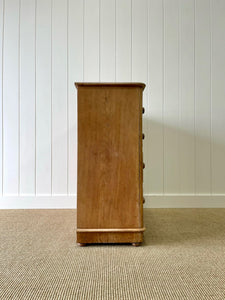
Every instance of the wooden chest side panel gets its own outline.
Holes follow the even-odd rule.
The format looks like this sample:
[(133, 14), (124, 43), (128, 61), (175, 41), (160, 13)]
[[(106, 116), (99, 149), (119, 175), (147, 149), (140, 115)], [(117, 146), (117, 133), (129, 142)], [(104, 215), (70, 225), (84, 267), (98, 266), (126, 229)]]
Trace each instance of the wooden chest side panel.
[(77, 203), (77, 224), (78, 228), (133, 228), (142, 227), (142, 207), (140, 204), (140, 185), (139, 181), (140, 171), (140, 125), (141, 89), (137, 87), (133, 88), (129, 87), (81, 87), (78, 88), (78, 180)]

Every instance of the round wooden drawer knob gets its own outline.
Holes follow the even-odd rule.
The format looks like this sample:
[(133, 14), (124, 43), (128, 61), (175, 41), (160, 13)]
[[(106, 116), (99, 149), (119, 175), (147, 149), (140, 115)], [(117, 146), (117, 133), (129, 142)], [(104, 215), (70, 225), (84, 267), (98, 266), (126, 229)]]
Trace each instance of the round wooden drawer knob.
[(145, 137), (145, 134), (143, 132), (142, 134), (142, 139), (146, 138)]
[(145, 167), (145, 163), (143, 163), (143, 170)]
[(142, 108), (142, 112), (144, 115), (145, 111), (145, 108), (143, 106)]

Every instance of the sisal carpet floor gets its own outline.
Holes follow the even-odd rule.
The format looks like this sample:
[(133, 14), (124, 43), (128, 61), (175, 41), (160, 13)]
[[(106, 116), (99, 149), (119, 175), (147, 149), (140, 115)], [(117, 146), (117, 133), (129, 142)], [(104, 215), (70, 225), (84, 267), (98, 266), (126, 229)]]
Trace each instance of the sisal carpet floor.
[(145, 209), (145, 224), (147, 229), (143, 246), (136, 248), (129, 245), (95, 245), (82, 248), (78, 247), (75, 242), (75, 232), (76, 210), (0, 210), (0, 299), (86, 299), (173, 299), (225, 299), (225, 209)]

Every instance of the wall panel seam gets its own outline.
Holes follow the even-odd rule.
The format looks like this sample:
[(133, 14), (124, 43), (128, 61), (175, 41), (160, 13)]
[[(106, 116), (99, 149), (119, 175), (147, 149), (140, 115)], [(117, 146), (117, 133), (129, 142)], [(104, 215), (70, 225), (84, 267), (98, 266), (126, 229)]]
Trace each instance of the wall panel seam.
[(53, 132), (53, 122), (52, 124), (53, 118), (53, 61), (52, 56), (53, 50), (52, 52), (53, 44), (53, 39), (52, 35), (53, 31), (53, 0), (51, 0), (51, 196), (53, 193), (53, 167), (52, 165), (53, 161), (52, 156), (53, 150), (52, 152), (53, 142), (53, 136), (52, 138)]
[(114, 19), (115, 17), (114, 21), (115, 19), (115, 67), (114, 65), (115, 69), (115, 83), (117, 79), (116, 78), (116, 71), (117, 73), (116, 69), (116, 65), (117, 59), (116, 50), (117, 46), (116, 39), (117, 37), (116, 32), (117, 28), (116, 23), (116, 18), (117, 14), (116, 13), (117, 5), (116, 4), (117, 0), (114, 0), (115, 2), (114, 1), (115, 5), (115, 14)]
[(67, 0), (67, 194), (69, 194), (69, 153), (70, 155), (69, 146), (70, 141), (69, 138), (69, 102), (69, 0)]
[(210, 190), (211, 194), (213, 193), (212, 180), (213, 171), (212, 160), (212, 139), (213, 135), (212, 118), (212, 66), (213, 60), (212, 62), (213, 48), (212, 42), (213, 40), (213, 29), (212, 25), (213, 23), (212, 6), (212, 2), (213, 1), (209, 0), (210, 19)]
[[(146, 72), (147, 70), (146, 78), (147, 82), (146, 83), (146, 94), (147, 92), (146, 99), (146, 109), (148, 113), (149, 111), (149, 95), (150, 91), (149, 82), (149, 70), (148, 72), (149, 68), (149, 5), (150, 7), (149, 2), (149, 0), (146, 0), (147, 4), (147, 67)], [(149, 126), (146, 126), (147, 128), (147, 132), (149, 132)], [(144, 120), (144, 115), (143, 117), (143, 122)], [(148, 123), (146, 124), (148, 125)]]
[(2, 133), (2, 153), (1, 157), (2, 163), (2, 168), (1, 173), (2, 171), (1, 186), (2, 184), (1, 190), (2, 196), (3, 194), (4, 174), (4, 137), (4, 121), (3, 123), (4, 117), (3, 111), (4, 107), (4, 100), (3, 95), (4, 97), (3, 91), (4, 87), (3, 85), (3, 81), (4, 71), (3, 73), (4, 67), (4, 34), (5, 16), (5, 0), (3, 0), (3, 10), (2, 27), (2, 58), (1, 56), (2, 64), (2, 71), (1, 69), (2, 75), (2, 101), (1, 105), (2, 111), (2, 129), (1, 127)]
[(181, 167), (180, 165), (181, 161), (181, 157), (180, 153), (181, 149), (180, 140), (181, 118), (181, 111), (182, 97), (182, 93), (181, 88), (182, 90), (181, 81), (182, 83), (181, 76), (182, 72), (181, 67), (181, 51), (182, 53), (181, 44), (181, 23), (182, 25), (181, 18), (181, 8), (180, 1), (178, 0), (178, 187), (179, 193), (181, 190)]
[(83, 19), (83, 25), (82, 23), (83, 27), (83, 41), (82, 39), (83, 45), (83, 52), (82, 59), (83, 75), (83, 83), (84, 81), (85, 76), (84, 72), (85, 74), (84, 69), (85, 71), (84, 66), (85, 66), (84, 57), (84, 46), (85, 30), (85, 0), (83, 0), (83, 16), (82, 21)]
[(101, 0), (99, 0), (98, 5), (99, 3), (99, 82), (101, 82)]
[(162, 120), (163, 138), (163, 162), (162, 167), (163, 165), (163, 195), (165, 192), (165, 0), (162, 0), (162, 11), (163, 9), (162, 18), (162, 28), (163, 32), (162, 37), (162, 68), (163, 66), (162, 75), (162, 99)]
[(34, 49), (35, 55), (34, 53), (35, 67), (35, 77), (34, 81), (35, 89), (34, 94), (35, 104), (34, 104), (35, 106), (34, 119), (35, 117), (34, 124), (35, 135), (34, 140), (35, 145), (34, 147), (35, 155), (34, 162), (35, 166), (34, 175), (34, 189), (35, 197), (37, 194), (37, 0), (35, 0), (35, 13), (34, 11), (35, 19), (35, 44)]
[(20, 195), (21, 176), (21, 144), (20, 140), (21, 130), (21, 123), (20, 125), (21, 119), (20, 121), (21, 113), (21, 0), (19, 0), (19, 10), (18, 29), (18, 195)]
[(130, 35), (131, 39), (131, 43), (130, 41), (131, 47), (130, 46), (131, 55), (131, 59), (130, 57), (131, 62), (130, 60), (131, 67), (130, 68), (131, 72), (130, 76), (131, 80), (132, 83), (133, 73), (132, 75), (133, 70), (132, 57), (133, 53), (132, 49), (133, 43), (132, 35), (133, 37), (133, 28), (132, 23), (133, 11), (132, 7), (133, 9), (132, 5), (133, 7), (133, 2), (134, 1), (130, 0), (131, 12), (131, 18), (130, 22), (131, 30), (131, 37)]
[(196, 195), (197, 189), (196, 183), (197, 175), (197, 168), (196, 159), (197, 151), (196, 146), (197, 148), (196, 141), (196, 0), (194, 0), (194, 43), (193, 47), (194, 53), (194, 191)]

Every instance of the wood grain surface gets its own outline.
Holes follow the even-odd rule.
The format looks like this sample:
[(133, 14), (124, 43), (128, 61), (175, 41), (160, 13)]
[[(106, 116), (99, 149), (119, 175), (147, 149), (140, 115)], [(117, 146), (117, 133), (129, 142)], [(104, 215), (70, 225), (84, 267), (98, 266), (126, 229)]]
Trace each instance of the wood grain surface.
[[(132, 238), (129, 242), (136, 242), (133, 237), (138, 236), (137, 242), (140, 242), (140, 235), (143, 233), (105, 233), (88, 232), (88, 229), (117, 229), (130, 228), (142, 230), (143, 224), (143, 192), (142, 187), (143, 183), (142, 154), (142, 92), (144, 85), (139, 83), (131, 84), (111, 84), (77, 83), (78, 93), (78, 165), (77, 200), (77, 228), (82, 230), (82, 232), (77, 232), (77, 241), (80, 243), (95, 242), (127, 242), (125, 235)], [(89, 237), (88, 239), (83, 236)]]

